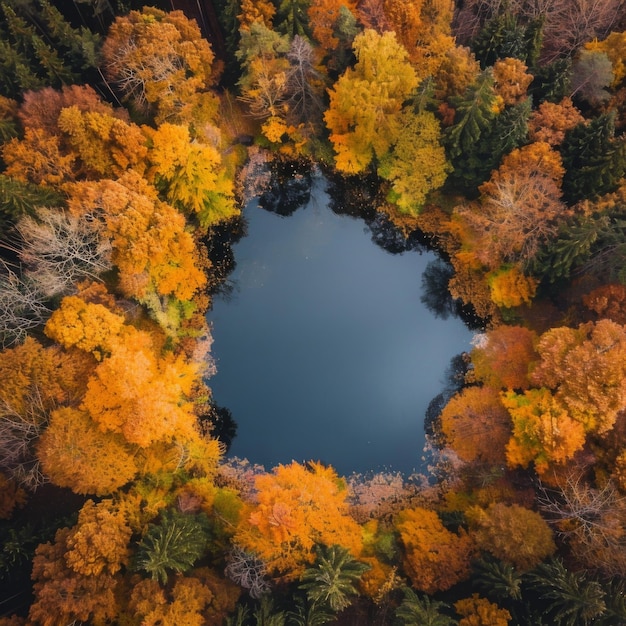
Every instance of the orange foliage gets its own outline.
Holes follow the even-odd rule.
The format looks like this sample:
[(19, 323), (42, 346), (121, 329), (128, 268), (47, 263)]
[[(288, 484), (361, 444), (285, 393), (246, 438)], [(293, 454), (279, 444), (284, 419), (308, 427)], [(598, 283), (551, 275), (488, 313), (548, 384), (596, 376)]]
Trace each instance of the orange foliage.
[(396, 524), (404, 550), (403, 564), (414, 588), (430, 594), (448, 589), (469, 576), (470, 568), (470, 560), (474, 550), (472, 541), (463, 529), (459, 529), (458, 534), (447, 530), (435, 512), (420, 507), (401, 511), (397, 517)]
[(534, 277), (525, 275), (517, 266), (503, 266), (502, 268), (487, 275), (487, 279), (491, 294), (491, 297), (495, 305), (504, 308), (510, 308), (522, 306), (524, 304), (530, 305), (535, 294), (538, 282)]
[(542, 358), (531, 376), (536, 386), (544, 386), (554, 390), (556, 400), (562, 405), (572, 418), (581, 423), (587, 431), (606, 433), (613, 427), (618, 413), (626, 407), (626, 327), (607, 319), (596, 322), (588, 322), (575, 329), (565, 327), (553, 328), (542, 335), (536, 349)]
[(91, 352), (100, 360), (102, 356), (108, 354), (121, 333), (125, 322), (124, 317), (112, 312), (106, 307), (100, 304), (89, 303), (77, 296), (67, 296), (62, 300), (60, 305), (53, 313), (46, 324), (44, 331), (46, 335), (66, 348), (74, 346), (84, 351)]
[(459, 626), (507, 626), (511, 618), (511, 614), (505, 609), (500, 608), (495, 604), (490, 602), (486, 599), (480, 598), (478, 594), (473, 594), (471, 598), (468, 598), (457, 601), (454, 605), (457, 612), (464, 617), (458, 622)]
[(472, 531), (472, 535), (479, 548), (490, 553), (497, 558), (513, 565), (519, 570), (525, 571), (532, 569), (556, 550), (552, 532), (546, 521), (537, 513), (524, 507), (514, 504), (510, 506), (502, 503), (491, 503), (485, 510), (475, 506), (466, 512)]
[(191, 438), (194, 430), (195, 417), (189, 397), (199, 374), (199, 367), (171, 354), (160, 356), (155, 353), (147, 334), (138, 331), (127, 336), (125, 343), (116, 345), (109, 356), (99, 364), (89, 382), (81, 406), (99, 426), (102, 430), (121, 433), (128, 442), (145, 447), (156, 441), (170, 442), (176, 438)]
[(487, 386), (483, 387), (472, 386), (464, 389), (452, 397), (441, 412), (441, 428), (447, 443), (458, 455), (465, 462), (481, 461), (493, 464), (502, 464), (505, 460), (505, 447), (511, 435), (511, 421), (508, 413), (502, 404), (497, 390)]
[(0, 519), (10, 519), (16, 507), (20, 507), (24, 505), (26, 501), (26, 492), (13, 481), (8, 478), (4, 473), (0, 472)]
[(312, 30), (313, 37), (318, 43), (325, 53), (332, 53), (338, 46), (340, 42), (338, 38), (334, 36), (334, 32), (336, 24), (340, 16), (340, 11), (342, 7), (350, 11), (353, 15), (356, 14), (356, 4), (355, 0), (311, 0), (307, 13)]
[(626, 285), (619, 283), (612, 283), (614, 284), (603, 285), (597, 288), (582, 297), (582, 301), (586, 307), (597, 314), (601, 318), (607, 318), (618, 324), (626, 325)]
[(528, 121), (529, 135), (532, 141), (537, 142), (546, 142), (553, 146), (557, 146), (561, 144), (565, 137), (566, 132), (585, 120), (580, 112), (573, 104), (570, 98), (566, 97), (559, 103), (553, 103), (546, 101), (540, 104), (537, 110), (532, 113)]
[(475, 379), (496, 390), (502, 389), (521, 390), (527, 389), (530, 383), (528, 379), (529, 365), (539, 357), (534, 348), (537, 337), (535, 332), (520, 326), (500, 325), (484, 334), (471, 352), (471, 360)]
[(240, 12), (237, 16), (241, 29), (247, 30), (255, 22), (260, 22), (270, 30), (272, 27), (272, 21), (276, 10), (273, 4), (267, 0), (241, 0), (240, 5)]
[(527, 71), (527, 66), (518, 58), (506, 58), (497, 60), (493, 67), (494, 85), (496, 94), (501, 97), (505, 105), (515, 105), (525, 98), (527, 89), (534, 77)]
[(49, 426), (40, 438), (37, 447), (38, 456), (44, 472), (53, 483), (61, 487), (67, 487), (80, 494), (94, 494), (100, 496), (111, 493), (132, 480), (136, 476), (138, 470), (134, 457), (134, 446), (130, 446), (121, 435), (114, 433), (106, 433), (84, 412), (71, 407), (56, 409), (51, 415)]
[(141, 625), (147, 626), (202, 626), (206, 623), (203, 613), (211, 603), (214, 597), (211, 589), (196, 578), (178, 575), (175, 579), (172, 588), (167, 590), (162, 589), (157, 581), (149, 579), (142, 580), (134, 586), (130, 601), (130, 608), (134, 611), (134, 615), (142, 618)]
[(206, 281), (206, 277), (197, 266), (197, 255), (193, 239), (187, 231), (184, 217), (171, 206), (158, 200), (156, 191), (136, 173), (129, 171), (116, 181), (110, 180), (77, 184), (71, 188), (69, 204), (72, 212), (76, 214), (102, 212), (104, 221), (103, 236), (109, 237), (113, 248), (112, 259), (120, 272), (120, 285), (126, 295), (141, 299), (153, 292), (163, 296), (170, 295), (181, 300), (188, 300)]
[(271, 474), (258, 475), (255, 479), (258, 501), (246, 519), (242, 520), (234, 539), (236, 543), (248, 551), (254, 552), (267, 566), (269, 571), (286, 580), (296, 579), (315, 558), (313, 547), (317, 544), (338, 545), (347, 548), (356, 558), (362, 550), (360, 526), (350, 517), (347, 501), (348, 492), (345, 485), (332, 468), (311, 462), (307, 467), (294, 462), (289, 465), (278, 465)]

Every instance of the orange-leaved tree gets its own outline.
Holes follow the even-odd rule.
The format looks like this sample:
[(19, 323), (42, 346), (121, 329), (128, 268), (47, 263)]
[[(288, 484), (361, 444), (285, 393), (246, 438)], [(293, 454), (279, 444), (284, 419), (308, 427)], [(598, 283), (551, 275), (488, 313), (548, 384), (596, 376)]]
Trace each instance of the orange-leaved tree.
[(257, 502), (251, 509), (249, 515), (242, 520), (234, 538), (235, 543), (258, 556), (274, 576), (287, 580), (296, 579), (315, 558), (314, 548), (316, 544), (331, 546), (338, 545), (348, 549), (353, 556), (358, 557), (362, 550), (361, 529), (349, 514), (347, 501), (348, 491), (344, 482), (333, 469), (313, 462), (305, 466), (294, 462), (289, 465), (279, 465), (270, 473), (256, 476)]
[(457, 533), (447, 530), (435, 512), (419, 507), (402, 510), (396, 517), (395, 525), (399, 533), (403, 551), (403, 566), (414, 588), (430, 594), (448, 589), (469, 576), (471, 558), (475, 548), (469, 535), (461, 527)]

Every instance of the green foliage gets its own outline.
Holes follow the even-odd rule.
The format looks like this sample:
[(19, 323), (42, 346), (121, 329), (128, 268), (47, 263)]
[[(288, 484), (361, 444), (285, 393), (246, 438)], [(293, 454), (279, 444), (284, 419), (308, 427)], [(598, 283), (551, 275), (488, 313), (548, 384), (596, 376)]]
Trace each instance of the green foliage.
[(520, 600), (522, 596), (522, 575), (517, 572), (514, 566), (509, 563), (493, 558), (487, 558), (479, 560), (475, 563), (473, 581), (476, 586), (491, 600), (498, 600), (505, 599)]
[(480, 64), (482, 69), (493, 65), (499, 59), (508, 58), (517, 58), (523, 61), (529, 66), (534, 66), (539, 55), (542, 41), (543, 19), (532, 20), (528, 25), (521, 24), (515, 15), (509, 12), (505, 12), (497, 15), (488, 20), (471, 44), (471, 48)]
[(528, 90), (537, 106), (544, 101), (555, 103), (561, 102), (563, 98), (570, 93), (572, 62), (570, 57), (555, 59), (552, 63), (539, 66), (535, 71), (533, 80)]
[(622, 138), (614, 139), (615, 125), (615, 112), (600, 115), (589, 122), (579, 124), (567, 132), (561, 148), (561, 154), (566, 172), (563, 179), (563, 191), (565, 199), (572, 204), (586, 198), (595, 198), (616, 189), (619, 181), (626, 171), (626, 143)]
[(255, 626), (285, 626), (286, 620), (286, 614), (282, 611), (275, 611), (274, 604), (272, 597), (266, 594), (261, 600), (259, 604), (253, 612), (253, 616), (255, 619)]
[(410, 588), (404, 588), (404, 598), (396, 611), (395, 615), (401, 622), (407, 626), (452, 626), (457, 622), (449, 616), (441, 613), (441, 609), (449, 609), (448, 605), (443, 602), (432, 600), (429, 596), (425, 595), (421, 596), (417, 594)]
[(309, 28), (307, 10), (310, 4), (310, 0), (281, 0), (275, 21), (276, 25), (276, 29), (292, 38), (297, 35), (304, 36), (311, 39), (311, 32)]
[(134, 564), (134, 570), (146, 572), (154, 579), (166, 585), (170, 570), (179, 573), (188, 571), (204, 553), (207, 547), (206, 518), (203, 514), (195, 515), (182, 514), (175, 510), (171, 509), (162, 514), (159, 523), (149, 525), (147, 530), (138, 546)]
[(326, 604), (334, 611), (340, 611), (349, 606), (351, 602), (350, 597), (357, 593), (356, 585), (369, 566), (356, 560), (345, 548), (334, 545), (330, 547), (317, 547), (317, 558), (314, 566), (306, 569), (301, 579), (300, 589), (306, 591), (308, 599), (312, 602), (320, 602)]
[(331, 612), (323, 603), (315, 601), (310, 601), (306, 598), (296, 597), (294, 601), (295, 607), (295, 611), (288, 611), (288, 622), (290, 626), (320, 626), (335, 621), (336, 617), (334, 612)]
[(542, 600), (547, 603), (545, 613), (551, 617), (558, 626), (584, 626), (594, 623), (606, 613), (605, 592), (599, 582), (594, 580), (589, 580), (585, 572), (573, 572), (568, 570), (560, 559), (554, 559), (537, 567), (528, 577), (531, 588), (537, 592)]
[(74, 28), (48, 0), (26, 0), (22, 2), (4, 2), (0, 4), (0, 94), (17, 99), (22, 91), (48, 86), (59, 87), (65, 84), (78, 84), (84, 81), (84, 72), (97, 66), (97, 54), (100, 38), (85, 28)]
[(6, 176), (0, 175), (0, 222), (14, 222), (24, 215), (33, 215), (36, 208), (41, 206), (54, 207), (62, 206), (63, 200), (60, 194), (48, 188), (18, 181)]

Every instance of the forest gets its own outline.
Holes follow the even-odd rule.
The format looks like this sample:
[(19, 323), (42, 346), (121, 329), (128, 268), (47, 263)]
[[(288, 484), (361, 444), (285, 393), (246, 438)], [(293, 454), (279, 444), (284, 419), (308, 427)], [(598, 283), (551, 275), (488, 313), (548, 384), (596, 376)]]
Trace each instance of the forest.
[[(619, 626), (626, 623), (626, 4), (621, 0), (222, 0), (204, 3), (203, 25), (168, 1), (149, 7), (135, 0), (0, 0), (0, 626), (81, 624), (133, 626), (318, 626), (323, 624), (389, 626)], [(240, 227), (242, 206), (265, 193), (286, 172), (308, 172), (317, 167), (389, 219), (405, 238), (420, 234), (441, 257), (445, 290), (455, 307), (482, 321), (471, 351), (455, 361), (455, 385), (432, 401), (428, 414), (429, 474), (412, 476), (383, 472), (345, 476), (316, 460), (264, 468), (244, 459), (227, 458), (222, 415), (211, 397), (211, 335), (205, 315), (229, 272), (227, 233)]]

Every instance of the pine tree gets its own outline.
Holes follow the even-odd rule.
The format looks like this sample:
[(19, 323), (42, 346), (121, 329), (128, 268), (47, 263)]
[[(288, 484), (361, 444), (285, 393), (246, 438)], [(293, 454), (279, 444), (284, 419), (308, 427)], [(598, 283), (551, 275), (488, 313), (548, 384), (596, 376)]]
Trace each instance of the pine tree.
[(357, 594), (356, 584), (364, 573), (369, 567), (365, 564), (358, 561), (344, 548), (334, 545), (330, 547), (319, 546), (317, 550), (317, 558), (314, 566), (306, 569), (301, 579), (300, 589), (305, 590), (308, 598), (312, 602), (321, 602), (328, 605), (334, 611), (340, 611), (348, 607), (351, 602), (350, 597)]
[(515, 15), (509, 12), (496, 15), (488, 20), (471, 44), (471, 48), (481, 65), (482, 70), (491, 66), (499, 59), (509, 57), (518, 58), (526, 62), (528, 55), (528, 43), (525, 27), (519, 24)]
[(568, 571), (560, 559), (555, 559), (541, 565), (528, 575), (528, 580), (532, 589), (538, 593), (542, 601), (547, 603), (545, 614), (550, 616), (558, 626), (585, 626), (594, 623), (606, 613), (605, 592), (598, 581), (589, 579), (584, 571), (576, 572)]
[(507, 599), (520, 600), (522, 596), (522, 577), (511, 564), (494, 558), (489, 557), (477, 561), (474, 566), (474, 574), (472, 578), (474, 584), (492, 600), (502, 600)]
[(63, 199), (58, 193), (47, 187), (21, 182), (0, 174), (0, 222), (14, 222), (24, 215), (34, 215), (35, 209), (40, 206), (59, 207), (63, 205)]
[(440, 612), (443, 609), (450, 608), (444, 603), (436, 600), (432, 600), (428, 595), (419, 596), (410, 588), (405, 588), (404, 591), (405, 596), (395, 614), (398, 619), (407, 626), (412, 626), (418, 624), (421, 626), (453, 626), (456, 622), (451, 617)]
[(626, 171), (626, 142), (622, 139), (614, 139), (615, 125), (615, 112), (600, 115), (589, 122), (579, 124), (567, 132), (561, 148), (563, 163), (566, 171), (563, 180), (563, 191), (565, 199), (571, 203), (587, 198), (595, 198), (616, 189), (620, 180)]
[(165, 585), (171, 570), (179, 573), (188, 571), (203, 554), (207, 543), (205, 518), (202, 514), (196, 515), (181, 514), (174, 510), (168, 510), (162, 514), (159, 522), (155, 524), (150, 524), (138, 547), (133, 569), (146, 572), (154, 579)]
[(539, 66), (534, 73), (534, 79), (529, 88), (529, 92), (532, 96), (534, 101), (537, 105), (545, 101), (555, 103), (561, 102), (564, 97), (569, 94), (572, 64), (571, 58), (567, 57), (554, 60), (548, 64)]

